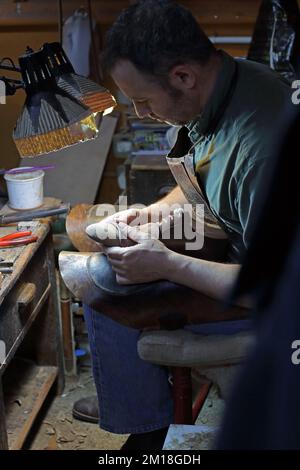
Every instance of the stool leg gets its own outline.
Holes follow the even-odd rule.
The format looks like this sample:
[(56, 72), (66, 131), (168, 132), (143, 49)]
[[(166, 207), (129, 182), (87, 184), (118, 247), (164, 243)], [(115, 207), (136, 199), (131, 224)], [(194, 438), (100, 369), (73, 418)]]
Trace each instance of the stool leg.
[(72, 319), (71, 298), (70, 293), (64, 282), (62, 278), (59, 273), (60, 300), (61, 317), (62, 325), (63, 346), (64, 358), (65, 370), (66, 374), (72, 375), (76, 375), (76, 359), (75, 355), (73, 325)]
[(211, 385), (211, 381), (208, 381), (208, 382), (201, 385), (192, 409), (193, 415), (193, 422), (195, 422), (203, 406), (210, 389)]
[(192, 413), (192, 390), (191, 369), (186, 367), (174, 367), (171, 369), (173, 376), (173, 393), (174, 415), (174, 424), (193, 424)]

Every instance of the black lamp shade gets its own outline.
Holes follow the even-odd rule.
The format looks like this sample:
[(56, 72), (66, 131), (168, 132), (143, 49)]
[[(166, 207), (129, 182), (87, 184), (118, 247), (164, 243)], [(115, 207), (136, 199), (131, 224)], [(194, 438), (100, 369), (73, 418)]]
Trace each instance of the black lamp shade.
[(61, 46), (60, 43), (48, 43), (43, 46), (43, 53), (45, 58), (45, 62), (51, 71), (52, 76), (54, 76), (59, 87), (85, 104), (94, 112), (103, 112), (116, 106), (116, 102), (114, 98), (108, 90), (96, 83), (80, 75), (76, 74), (72, 65)]
[(24, 106), (13, 133), (13, 137), (21, 157), (31, 157), (50, 152), (87, 140), (95, 138), (98, 132), (98, 115), (106, 110), (115, 106), (115, 101), (111, 94), (102, 87), (83, 77), (76, 75), (73, 68), (59, 43), (45, 44), (37, 53), (29, 49), (25, 55), (19, 58), (21, 71), (27, 96)]

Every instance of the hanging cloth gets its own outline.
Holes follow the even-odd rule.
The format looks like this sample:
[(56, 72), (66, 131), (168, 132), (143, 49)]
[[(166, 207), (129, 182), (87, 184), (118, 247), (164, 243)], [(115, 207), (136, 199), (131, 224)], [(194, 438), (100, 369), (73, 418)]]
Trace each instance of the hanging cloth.
[(90, 75), (90, 54), (91, 38), (88, 13), (83, 9), (78, 9), (65, 22), (63, 28), (63, 47), (77, 74), (87, 77)]

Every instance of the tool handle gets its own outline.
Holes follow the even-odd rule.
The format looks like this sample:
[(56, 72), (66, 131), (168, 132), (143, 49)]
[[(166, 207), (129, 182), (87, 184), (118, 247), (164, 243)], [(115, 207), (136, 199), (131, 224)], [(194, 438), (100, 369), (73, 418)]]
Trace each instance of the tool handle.
[(18, 239), (2, 241), (0, 239), (0, 247), (11, 247), (21, 245), (26, 245), (37, 241), (38, 239), (38, 237), (36, 236), (32, 236), (32, 237), (25, 239), (27, 238), (22, 239)]
[(19, 231), (21, 232), (17, 232), (10, 234), (9, 234), (0, 238), (0, 241), (4, 241), (16, 239), (25, 237), (33, 235), (31, 231)]
[(13, 269), (10, 267), (0, 267), (0, 273), (3, 274), (11, 274), (13, 273)]
[(23, 211), (20, 214), (16, 213), (12, 213), (0, 216), (0, 224), (6, 224), (15, 222), (31, 220), (36, 218), (40, 218), (47, 217), (60, 214), (67, 213), (70, 211), (70, 204), (68, 203), (60, 206), (46, 209), (41, 209), (29, 211)]

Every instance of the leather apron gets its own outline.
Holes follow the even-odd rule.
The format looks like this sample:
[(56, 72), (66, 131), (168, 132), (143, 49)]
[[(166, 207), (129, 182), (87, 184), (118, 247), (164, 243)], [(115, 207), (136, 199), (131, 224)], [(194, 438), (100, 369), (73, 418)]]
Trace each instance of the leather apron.
[[(204, 229), (205, 243), (202, 251), (205, 258), (214, 259), (226, 258), (225, 252), (228, 251), (229, 245), (228, 235), (212, 211), (208, 200), (201, 187), (201, 183), (195, 173), (195, 160), (194, 147), (188, 135), (189, 131), (186, 127), (182, 127), (178, 133), (177, 140), (171, 151), (166, 158), (170, 169), (178, 185), (181, 189), (187, 200), (192, 206), (193, 218), (195, 222), (199, 217), (203, 217), (203, 211), (199, 212), (199, 207), (204, 207)], [(236, 86), (238, 69), (237, 63), (235, 61), (235, 68), (233, 78), (230, 87), (213, 119), (204, 135), (209, 135), (213, 134), (223, 115), (233, 95)], [(210, 240), (216, 241), (212, 244)]]
[(217, 219), (211, 210), (208, 202), (197, 180), (194, 169), (194, 155), (190, 153), (180, 157), (171, 156), (172, 152), (177, 152), (178, 147), (182, 147), (182, 135), (185, 130), (183, 127), (179, 132), (177, 141), (173, 150), (166, 158), (170, 169), (177, 183), (180, 187), (187, 200), (192, 205), (193, 219), (196, 221), (198, 217), (202, 217), (202, 212), (198, 206), (204, 206), (204, 217), (205, 235), (211, 238), (218, 239), (227, 239), (227, 235), (221, 227)]

